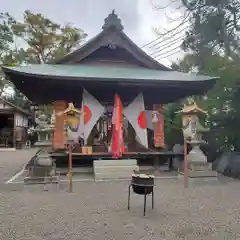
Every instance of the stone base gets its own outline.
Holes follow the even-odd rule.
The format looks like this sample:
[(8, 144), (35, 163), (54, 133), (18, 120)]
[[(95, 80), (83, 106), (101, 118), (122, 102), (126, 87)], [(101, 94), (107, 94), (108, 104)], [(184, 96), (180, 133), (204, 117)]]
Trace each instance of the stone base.
[[(191, 187), (201, 186), (212, 185), (217, 185), (221, 183), (219, 180), (220, 179), (216, 176), (212, 176), (208, 177), (209, 176), (203, 177), (204, 176), (200, 177), (189, 177), (188, 180), (188, 186)], [(184, 176), (183, 174), (179, 174), (179, 178), (182, 183), (183, 185), (184, 183)]]
[(16, 151), (16, 148), (0, 148), (0, 151), (3, 152), (9, 152)]
[(39, 141), (33, 144), (35, 145), (33, 146), (38, 147), (43, 147), (52, 146), (52, 141)]
[(111, 179), (131, 179), (133, 172), (133, 170), (139, 171), (139, 168), (137, 164), (137, 160), (133, 159), (124, 159), (120, 160), (96, 160), (93, 165), (94, 175), (95, 181)]
[(211, 166), (210, 164), (206, 163), (192, 163), (190, 162), (188, 166), (189, 166), (188, 173), (189, 177), (193, 178), (210, 177), (215, 177), (217, 176), (217, 172), (216, 171), (212, 171)]
[[(216, 171), (209, 170), (199, 171), (194, 171), (188, 170), (188, 177), (191, 178), (200, 178), (213, 177), (217, 177), (218, 175)], [(180, 172), (180, 175), (184, 175), (184, 173), (182, 172)]]

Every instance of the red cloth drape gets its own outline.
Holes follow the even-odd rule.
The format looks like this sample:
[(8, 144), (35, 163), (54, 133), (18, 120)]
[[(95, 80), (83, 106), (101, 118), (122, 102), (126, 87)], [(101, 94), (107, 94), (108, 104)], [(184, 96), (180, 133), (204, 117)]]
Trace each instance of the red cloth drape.
[(123, 107), (120, 98), (118, 94), (115, 94), (115, 100), (113, 113), (112, 124), (112, 156), (113, 158), (117, 158), (121, 157), (123, 152), (124, 152), (124, 148), (123, 129)]

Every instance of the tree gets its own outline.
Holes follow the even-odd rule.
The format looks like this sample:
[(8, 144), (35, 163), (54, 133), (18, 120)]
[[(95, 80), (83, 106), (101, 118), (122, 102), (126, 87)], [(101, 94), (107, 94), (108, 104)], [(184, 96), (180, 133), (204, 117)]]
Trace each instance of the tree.
[[(2, 56), (2, 63), (6, 65), (44, 63), (50, 62), (60, 58), (67, 54), (76, 48), (87, 36), (84, 31), (68, 24), (64, 25), (63, 26), (52, 21), (39, 13), (35, 14), (29, 11), (24, 11), (24, 20), (21, 22), (15, 20), (8, 14), (4, 17), (9, 19), (3, 23), (6, 28), (5, 32), (7, 32), (9, 36), (5, 42), (3, 47), (11, 46), (4, 56)], [(15, 88), (15, 95), (12, 97), (8, 97), (8, 100), (19, 107), (25, 108), (29, 109), (30, 105), (29, 101)], [(22, 47), (17, 46), (16, 42), (25, 42), (26, 46)], [(46, 110), (48, 115), (51, 108), (52, 107), (45, 106), (41, 107)], [(1, 29), (0, 31), (0, 38), (1, 36)]]
[[(3, 65), (4, 63), (4, 58), (8, 55), (11, 50), (11, 47), (13, 43), (14, 37), (12, 29), (12, 25), (16, 23), (12, 16), (11, 17), (9, 13), (0, 13), (0, 67), (2, 63)], [(4, 76), (2, 72), (0, 68), (0, 96), (1, 96), (5, 86), (10, 83), (4, 78)]]
[(3, 57), (10, 49), (13, 42), (13, 34), (11, 26), (15, 23), (15, 20), (8, 14), (10, 13), (0, 13), (0, 60), (2, 59), (2, 55)]
[(215, 86), (207, 95), (204, 99), (198, 99), (204, 107), (209, 113), (209, 122), (212, 134), (210, 139), (214, 140), (217, 149), (229, 148), (234, 147), (235, 150), (240, 150), (240, 134), (234, 129), (237, 129), (237, 124), (240, 120), (240, 99), (237, 93), (240, 93), (239, 87), (240, 59), (240, 40), (237, 34), (237, 30), (239, 30), (238, 22), (240, 18), (240, 2), (235, 0), (224, 1), (222, 0), (208, 0), (204, 1), (198, 0), (182, 0), (183, 3), (191, 13), (190, 22), (190, 27), (183, 42), (182, 47), (188, 54), (177, 64), (181, 70), (190, 71), (194, 69), (201, 73), (220, 77)]
[(181, 110), (183, 106), (182, 105), (181, 103), (171, 103), (173, 104), (169, 104), (165, 105), (164, 113), (165, 125), (165, 141), (168, 147), (171, 148), (175, 145), (173, 144), (179, 143), (177, 144), (183, 143), (182, 124), (181, 115), (176, 113)]
[(236, 32), (239, 29), (238, 22), (240, 18), (240, 2), (236, 0), (230, 0), (226, 1), (222, 0), (208, 0), (204, 1), (200, 0), (182, 0), (183, 3), (191, 13), (190, 18), (190, 22), (191, 26), (188, 32), (187, 30), (185, 41), (184, 39), (182, 46), (184, 50), (190, 50), (194, 52), (199, 55), (199, 60), (201, 59), (203, 64), (205, 58), (208, 58), (209, 54), (211, 55), (212, 52), (217, 53), (221, 52), (230, 57), (236, 61), (240, 61), (240, 44), (239, 38)]
[[(201, 69), (201, 73), (214, 76), (218, 76), (221, 78), (216, 81), (214, 88), (209, 91), (204, 97), (196, 97), (195, 99), (201, 107), (207, 111), (209, 115), (207, 120), (208, 126), (211, 130), (207, 137), (207, 139), (213, 150), (219, 151), (225, 148), (229, 149), (233, 146), (235, 150), (240, 150), (240, 133), (236, 131), (238, 124), (240, 121), (240, 100), (238, 86), (240, 82), (239, 80), (240, 66), (234, 61), (227, 57), (212, 54), (212, 56), (205, 60), (204, 68)], [(175, 63), (179, 68), (179, 70), (189, 71), (193, 68), (198, 67), (198, 62), (193, 60), (198, 58), (193, 54), (189, 54), (177, 63)]]
[[(238, 122), (240, 122), (240, 89), (239, 85), (240, 61), (240, 40), (237, 31), (240, 30), (238, 24), (240, 17), (240, 0), (181, 0), (186, 11), (180, 24), (188, 22), (190, 27), (186, 32), (181, 47), (187, 54), (179, 61), (173, 64), (171, 68), (185, 72), (196, 72), (200, 74), (215, 76), (220, 76), (220, 80), (218, 80), (214, 88), (208, 92), (205, 96), (196, 96), (185, 99), (186, 102), (193, 100), (197, 102), (199, 106), (208, 111), (209, 115), (207, 119), (207, 123), (211, 130), (210, 133), (205, 136), (214, 152), (233, 147), (239, 151), (240, 149), (240, 134), (236, 131)], [(179, 103), (166, 105), (166, 125), (165, 129), (168, 143), (174, 142), (180, 136), (177, 130), (173, 131), (181, 126), (180, 122), (174, 114), (172, 109), (175, 107), (180, 108)], [(172, 33), (177, 29), (174, 28), (166, 33)], [(187, 28), (178, 31), (179, 34)], [(176, 38), (176, 40), (183, 38), (181, 36)], [(176, 35), (174, 32), (172, 37)], [(177, 28), (181, 27), (179, 24)]]
[(83, 30), (74, 27), (69, 24), (62, 26), (56, 23), (45, 17), (41, 13), (35, 14), (29, 11), (25, 11), (24, 16), (23, 22), (18, 22), (13, 25), (13, 31), (15, 35), (19, 38), (23, 40), (28, 44), (26, 48), (17, 49), (12, 57), (21, 62), (30, 63), (45, 63), (53, 61), (62, 57), (70, 52), (80, 44), (87, 36)]

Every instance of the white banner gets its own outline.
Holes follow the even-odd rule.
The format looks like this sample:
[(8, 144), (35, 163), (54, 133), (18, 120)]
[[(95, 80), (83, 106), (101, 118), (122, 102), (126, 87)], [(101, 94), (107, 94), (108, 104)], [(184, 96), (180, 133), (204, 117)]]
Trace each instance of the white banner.
[[(89, 93), (84, 89), (83, 91), (82, 106), (82, 110), (84, 113), (81, 118), (80, 121), (79, 128), (79, 135), (83, 137), (86, 145), (87, 141), (87, 140), (93, 128), (97, 122), (98, 120), (104, 112), (104, 106), (101, 105), (98, 100), (97, 100)], [(83, 130), (83, 131), (81, 130), (82, 128)], [(83, 126), (84, 124), (84, 128)]]
[(133, 127), (136, 133), (137, 137), (142, 145), (148, 148), (147, 128), (147, 121), (145, 108), (144, 103), (143, 95), (141, 92), (124, 110), (124, 114), (125, 116)]

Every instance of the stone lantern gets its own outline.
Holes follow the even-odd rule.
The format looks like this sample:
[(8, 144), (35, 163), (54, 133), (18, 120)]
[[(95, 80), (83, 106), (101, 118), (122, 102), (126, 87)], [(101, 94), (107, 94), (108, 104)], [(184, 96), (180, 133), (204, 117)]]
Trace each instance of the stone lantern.
[(57, 113), (60, 115), (64, 115), (65, 117), (65, 130), (66, 142), (68, 146), (68, 169), (69, 187), (69, 192), (72, 192), (73, 188), (72, 173), (72, 151), (74, 147), (74, 146), (78, 141), (79, 136), (77, 135), (79, 134), (77, 130), (77, 132), (74, 132), (72, 131), (67, 123), (67, 118), (70, 117), (79, 118), (82, 113), (82, 111), (80, 111), (74, 107), (73, 103), (69, 103), (68, 108), (66, 108), (63, 112)]
[(216, 176), (215, 172), (211, 171), (208, 163), (207, 158), (200, 148), (200, 146), (208, 143), (202, 139), (203, 133), (204, 133), (210, 130), (204, 127), (200, 123), (200, 117), (207, 114), (207, 112), (198, 107), (196, 103), (189, 105), (185, 105), (179, 113), (181, 113), (182, 117), (183, 135), (186, 142), (192, 146), (192, 150), (189, 153), (187, 157), (188, 161), (188, 177), (207, 177)]
[(64, 115), (65, 117), (65, 132), (66, 142), (69, 143), (77, 143), (78, 141), (79, 134), (78, 131), (74, 132), (73, 132), (68, 124), (68, 120), (71, 118), (75, 118), (79, 119), (82, 112), (75, 108), (73, 104), (74, 103), (69, 103), (68, 108), (66, 108), (63, 112), (57, 113), (60, 115)]

